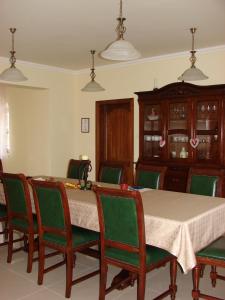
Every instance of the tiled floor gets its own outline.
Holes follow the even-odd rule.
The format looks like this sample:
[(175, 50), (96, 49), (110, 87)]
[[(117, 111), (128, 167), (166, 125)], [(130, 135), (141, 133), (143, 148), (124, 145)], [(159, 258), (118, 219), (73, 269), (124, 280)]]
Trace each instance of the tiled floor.
[[(53, 300), (64, 299), (65, 287), (65, 265), (52, 271), (44, 276), (44, 282), (42, 286), (37, 286), (37, 261), (33, 265), (33, 270), (31, 274), (26, 273), (26, 254), (22, 252), (15, 253), (11, 264), (6, 264), (7, 247), (0, 247), (0, 300), (13, 300), (17, 299), (32, 300)], [(161, 291), (166, 289), (169, 283), (169, 272), (168, 268), (162, 268), (152, 272), (147, 275), (146, 292), (145, 299), (151, 299), (157, 296)], [(96, 276), (77, 285), (73, 286), (71, 299), (78, 299), (93, 300), (98, 299), (99, 277)], [(192, 299), (191, 296), (192, 285), (191, 272), (187, 275), (183, 275), (178, 269), (178, 276), (177, 280), (178, 290), (176, 300), (185, 300)], [(205, 277), (201, 281), (201, 287), (205, 292), (209, 292), (218, 297), (225, 299), (225, 282), (218, 281), (216, 289), (212, 288), (209, 279), (209, 269), (205, 269)], [(96, 260), (86, 257), (82, 255), (78, 255), (77, 260), (76, 273), (78, 277), (81, 274), (97, 268), (98, 264)], [(122, 291), (115, 290), (108, 295), (106, 299), (111, 299), (131, 300), (136, 299), (136, 285), (132, 288), (130, 287)], [(110, 268), (108, 278), (109, 282), (119, 270), (115, 268)], [(48, 259), (48, 263), (54, 262), (61, 257)], [(219, 270), (224, 274), (225, 270)]]

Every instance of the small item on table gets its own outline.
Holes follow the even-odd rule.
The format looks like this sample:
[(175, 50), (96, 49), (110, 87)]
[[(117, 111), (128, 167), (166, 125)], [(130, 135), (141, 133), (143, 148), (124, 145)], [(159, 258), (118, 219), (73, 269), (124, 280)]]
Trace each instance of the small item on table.
[(123, 190), (128, 190), (128, 184), (126, 183), (121, 183), (120, 185), (120, 189)]
[(84, 180), (80, 180), (80, 188), (81, 190), (85, 190), (86, 188), (85, 181)]
[(88, 156), (86, 155), (81, 154), (79, 157), (80, 160), (88, 160)]
[(76, 184), (70, 183), (71, 182), (67, 182), (65, 183), (64, 184), (65, 188), (79, 189), (78, 188), (80, 187)]
[(86, 188), (87, 190), (91, 190), (92, 186), (92, 182), (90, 180), (86, 182)]

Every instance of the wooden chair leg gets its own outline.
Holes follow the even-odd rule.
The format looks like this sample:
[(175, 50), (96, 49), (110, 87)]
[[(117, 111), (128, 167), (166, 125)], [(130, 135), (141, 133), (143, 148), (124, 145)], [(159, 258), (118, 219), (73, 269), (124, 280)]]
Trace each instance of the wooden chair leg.
[(8, 223), (9, 222), (5, 221), (4, 235), (4, 237), (7, 242), (8, 238)]
[(201, 268), (200, 275), (201, 279), (204, 275), (205, 265), (201, 264)]
[(66, 255), (66, 289), (65, 296), (66, 298), (70, 298), (71, 294), (72, 280), (73, 270), (74, 256), (72, 252), (73, 251), (69, 251)]
[(216, 282), (217, 276), (216, 266), (211, 266), (210, 279), (211, 277), (212, 286), (215, 287), (216, 286)]
[(144, 300), (145, 296), (145, 292), (146, 278), (146, 272), (142, 272), (138, 274), (137, 283), (137, 299), (140, 300)]
[(170, 263), (170, 287), (169, 287), (171, 294), (170, 293), (171, 297), (171, 300), (175, 300), (177, 289), (176, 281), (177, 275), (177, 263), (176, 259), (173, 259)]
[(27, 269), (27, 273), (30, 273), (32, 270), (33, 257), (34, 249), (34, 238), (33, 234), (29, 234), (28, 239), (28, 254)]
[(199, 265), (197, 265), (193, 268), (192, 273), (193, 285), (192, 296), (193, 300), (199, 300), (200, 291), (199, 288), (199, 284), (200, 276), (201, 266)]
[(44, 256), (45, 249), (44, 247), (40, 242), (39, 247), (39, 260), (38, 275), (38, 283), (40, 286), (43, 282), (44, 271), (45, 255)]
[(99, 293), (99, 300), (105, 300), (106, 291), (107, 275), (108, 267), (106, 263), (105, 262), (101, 262), (100, 271), (100, 276)]
[(8, 250), (7, 263), (11, 263), (12, 259), (13, 247), (13, 231), (10, 227), (9, 229), (9, 235), (8, 246)]

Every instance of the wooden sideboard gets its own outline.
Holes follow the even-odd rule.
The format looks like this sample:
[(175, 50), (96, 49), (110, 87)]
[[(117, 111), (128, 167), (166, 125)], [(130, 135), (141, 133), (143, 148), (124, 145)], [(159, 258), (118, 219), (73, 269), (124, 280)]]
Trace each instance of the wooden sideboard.
[(139, 156), (138, 163), (166, 165), (168, 168), (165, 181), (165, 189), (176, 191), (185, 192), (188, 172), (189, 168), (193, 166), (212, 168), (225, 168), (225, 137), (224, 133), (225, 125), (225, 84), (206, 86), (200, 86), (183, 82), (175, 82), (167, 85), (159, 89), (155, 89), (151, 91), (137, 92), (139, 107)]

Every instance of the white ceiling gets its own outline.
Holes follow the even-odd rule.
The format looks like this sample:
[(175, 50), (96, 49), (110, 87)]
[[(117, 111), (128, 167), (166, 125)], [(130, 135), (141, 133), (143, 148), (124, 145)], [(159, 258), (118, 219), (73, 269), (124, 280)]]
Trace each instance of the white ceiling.
[[(11, 45), (11, 35), (8, 29), (16, 26), (15, 44), (16, 56), (19, 60), (76, 70), (90, 67), (90, 50), (95, 49), (98, 53), (116, 38), (115, 28), (117, 24), (116, 18), (119, 14), (119, 0), (0, 0), (0, 56), (8, 58)], [(124, 38), (131, 42), (142, 54), (142, 58), (155, 56), (189, 50), (191, 46), (191, 35), (189, 31), (189, 27), (197, 27), (196, 40), (196, 48), (206, 48), (225, 44), (225, 0), (123, 0), (123, 14), (127, 19), (125, 23), (127, 30)], [(96, 57), (95, 65), (98, 66), (116, 62), (109, 62)]]

